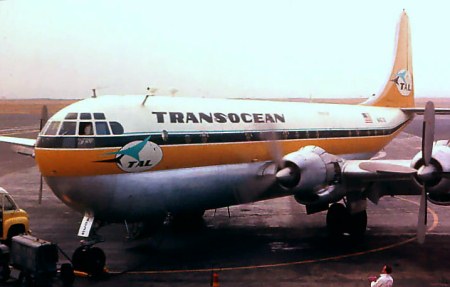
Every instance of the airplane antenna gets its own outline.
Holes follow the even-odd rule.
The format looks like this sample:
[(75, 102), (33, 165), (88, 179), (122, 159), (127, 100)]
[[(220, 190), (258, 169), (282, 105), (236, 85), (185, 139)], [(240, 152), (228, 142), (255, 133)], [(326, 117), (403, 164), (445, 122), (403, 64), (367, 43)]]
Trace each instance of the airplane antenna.
[(148, 87), (147, 86), (147, 91), (149, 92), (145, 97), (145, 98), (142, 103), (141, 105), (144, 106), (149, 96), (155, 96), (155, 94), (158, 89), (153, 87), (154, 88)]
[(93, 94), (92, 98), (96, 98), (97, 97), (96, 93), (96, 89), (94, 89), (96, 88), (92, 89)]
[(148, 99), (149, 95), (146, 95), (144, 100), (143, 101), (141, 105), (144, 106), (147, 99)]

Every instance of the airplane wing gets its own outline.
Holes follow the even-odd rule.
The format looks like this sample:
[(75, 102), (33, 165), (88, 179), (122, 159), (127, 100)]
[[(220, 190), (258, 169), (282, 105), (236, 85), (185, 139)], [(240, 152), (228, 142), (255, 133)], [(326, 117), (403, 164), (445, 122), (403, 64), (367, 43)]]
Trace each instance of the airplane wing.
[(36, 141), (36, 139), (21, 138), (15, 137), (0, 136), (0, 142), (12, 144), (12, 149), (16, 152), (20, 154), (34, 157), (34, 149)]
[(0, 142), (8, 143), (21, 146), (30, 147), (34, 147), (36, 142), (36, 139), (21, 138), (15, 137), (0, 136)]
[[(356, 215), (356, 219), (364, 214), (366, 207), (366, 198), (377, 204), (380, 197), (387, 195), (420, 195), (420, 203), (418, 225), (418, 240), (423, 243), (427, 218), (427, 201), (440, 205), (450, 205), (450, 141), (444, 140), (434, 142), (435, 115), (433, 102), (428, 102), (424, 110), (422, 148), (411, 160), (347, 160), (336, 155), (330, 154), (318, 146), (307, 146), (295, 152), (285, 155), (278, 164), (279, 168), (276, 170), (275, 177), (277, 185), (293, 194), (297, 202), (305, 205), (308, 215), (328, 209), (331, 225), (333, 227), (334, 217), (343, 215), (336, 215), (335, 210), (344, 208), (336, 205), (340, 200), (344, 199), (345, 204), (350, 213)], [(413, 113), (420, 109), (408, 109)]]

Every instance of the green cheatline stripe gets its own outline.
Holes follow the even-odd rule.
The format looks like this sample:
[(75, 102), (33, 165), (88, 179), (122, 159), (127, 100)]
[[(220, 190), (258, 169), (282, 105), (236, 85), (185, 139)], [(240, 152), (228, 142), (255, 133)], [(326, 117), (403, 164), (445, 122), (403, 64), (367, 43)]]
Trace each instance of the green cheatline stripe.
[(109, 136), (80, 137), (76, 136), (41, 136), (37, 143), (37, 147), (46, 148), (92, 148), (121, 147), (132, 141), (144, 140), (150, 135), (150, 141), (161, 146), (165, 146), (185, 144), (220, 143), (257, 142), (275, 139), (280, 141), (287, 140), (317, 139), (340, 138), (349, 138), (379, 136), (386, 136), (391, 135), (397, 131), (409, 122), (408, 120), (393, 128), (379, 129), (312, 129), (265, 131), (224, 131), (220, 132), (216, 131), (174, 132), (169, 132), (166, 137), (162, 133), (144, 133), (132, 135), (128, 134)]

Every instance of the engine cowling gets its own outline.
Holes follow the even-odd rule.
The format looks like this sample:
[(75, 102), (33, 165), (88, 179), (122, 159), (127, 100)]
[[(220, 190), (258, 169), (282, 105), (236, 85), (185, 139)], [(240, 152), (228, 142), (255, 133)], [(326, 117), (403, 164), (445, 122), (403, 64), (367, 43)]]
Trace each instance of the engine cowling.
[(276, 173), (277, 181), (283, 188), (291, 190), (295, 195), (296, 200), (304, 204), (310, 203), (318, 199), (321, 194), (330, 194), (335, 201), (336, 193), (330, 192), (335, 190), (330, 188), (340, 181), (341, 169), (342, 160), (336, 156), (328, 153), (322, 148), (315, 146), (306, 146), (295, 152), (286, 155), (282, 160), (282, 168)]
[[(450, 172), (450, 147), (448, 141), (438, 141), (433, 148), (430, 164), (432, 170), (433, 168), (433, 175), (431, 179), (426, 182), (428, 194), (429, 201), (435, 204), (440, 205), (450, 205), (450, 179), (442, 176), (440, 174)], [(422, 152), (418, 152), (411, 162), (411, 167), (412, 167), (418, 170), (423, 166), (422, 156)], [(425, 183), (420, 181), (420, 179), (416, 178), (417, 182), (421, 185)]]

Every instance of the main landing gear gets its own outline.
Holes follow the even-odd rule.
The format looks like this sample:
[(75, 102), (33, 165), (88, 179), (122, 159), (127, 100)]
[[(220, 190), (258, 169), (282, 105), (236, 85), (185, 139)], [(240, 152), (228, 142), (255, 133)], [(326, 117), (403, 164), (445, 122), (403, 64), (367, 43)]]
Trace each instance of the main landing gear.
[(326, 219), (328, 229), (331, 236), (336, 237), (341, 236), (346, 233), (350, 235), (352, 238), (359, 239), (363, 237), (365, 233), (367, 225), (367, 214), (366, 210), (351, 214), (349, 209), (344, 205), (340, 203), (334, 203), (329, 207)]

